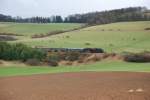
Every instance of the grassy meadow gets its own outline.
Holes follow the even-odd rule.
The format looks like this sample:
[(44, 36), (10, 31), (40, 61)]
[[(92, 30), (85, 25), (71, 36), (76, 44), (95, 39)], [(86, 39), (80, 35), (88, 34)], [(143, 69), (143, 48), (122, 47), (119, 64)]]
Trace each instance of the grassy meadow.
[(54, 31), (59, 30), (68, 30), (80, 27), (83, 24), (69, 23), (50, 23), (46, 24), (38, 23), (40, 24), (34, 23), (14, 23), (4, 22), (0, 22), (0, 32), (3, 33), (13, 33), (21, 35), (29, 36), (37, 34), (43, 34)]
[(115, 23), (103, 25), (99, 25), (82, 29), (80, 30), (69, 32), (62, 34), (57, 35), (49, 37), (37, 39), (25, 38), (25, 37), (15, 42), (19, 42), (24, 43), (31, 46), (35, 46), (54, 47), (66, 47), (75, 48), (94, 47), (103, 48), (105, 51), (110, 52), (125, 52), (123, 51), (137, 52), (146, 51), (150, 50), (150, 46), (149, 45), (150, 41), (149, 36), (150, 38), (150, 31), (144, 29), (150, 26), (150, 21), (144, 22), (125, 22)]
[[(23, 43), (33, 47), (35, 46), (52, 47), (59, 47), (78, 48), (91, 47), (102, 48), (107, 52), (114, 52), (119, 53), (127, 51), (131, 52), (135, 52), (150, 51), (150, 31), (144, 29), (150, 27), (150, 21), (140, 21), (138, 22), (124, 22), (108, 24), (89, 27), (82, 29), (53, 36), (46, 37), (44, 38), (40, 38), (34, 39), (30, 38), (31, 35), (36, 34), (45, 33), (56, 30), (66, 30), (74, 28), (79, 27), (82, 25), (80, 24), (58, 24), (60, 23), (54, 24), (35, 24), (27, 23), (29, 24), (15, 23), (0, 23), (0, 32), (6, 32), (21, 34), (25, 35), (23, 36), (17, 36), (18, 40), (9, 43)], [(76, 66), (62, 66), (54, 68), (45, 66), (46, 67), (33, 67), (25, 66), (21, 64), (12, 64), (5, 65), (1, 64), (0, 67), (0, 76), (6, 76), (27, 75), (35, 74), (50, 73), (70, 72), (89, 71), (124, 71), (145, 72), (150, 72), (150, 63), (129, 63), (121, 61), (109, 61), (105, 60), (92, 64)]]
[(110, 61), (107, 60), (99, 62), (92, 64), (76, 66), (65, 66), (57, 67), (37, 66), (33, 66), (31, 67), (20, 64), (14, 64), (11, 66), (9, 65), (5, 66), (1, 66), (0, 69), (0, 77), (9, 76), (25, 75), (42, 74), (56, 73), (73, 72), (91, 71), (98, 71), (102, 72), (107, 71), (105, 72), (112, 71), (120, 71), (137, 72), (150, 72), (150, 63), (138, 63), (140, 64), (134, 63), (129, 63), (121, 61)]

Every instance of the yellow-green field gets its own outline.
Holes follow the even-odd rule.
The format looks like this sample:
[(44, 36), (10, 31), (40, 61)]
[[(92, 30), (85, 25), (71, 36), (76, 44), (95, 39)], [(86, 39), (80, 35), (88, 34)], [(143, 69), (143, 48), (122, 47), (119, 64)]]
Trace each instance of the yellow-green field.
[(26, 44), (31, 46), (35, 46), (54, 47), (68, 47), (77, 48), (90, 47), (94, 47), (103, 48), (105, 51), (110, 52), (121, 52), (128, 51), (135, 52), (146, 51), (150, 50), (150, 48), (149, 43), (150, 45), (150, 38), (149, 40), (150, 35), (150, 31), (148, 30), (144, 30), (145, 28), (150, 27), (150, 21), (144, 22), (145, 21), (141, 22), (127, 22), (115, 23), (103, 25), (101, 25), (90, 27), (76, 31), (74, 31), (66, 33), (53, 36), (39, 39), (34, 39), (23, 37), (19, 40), (17, 42), (25, 43)]
[(18, 23), (0, 22), (0, 33), (11, 33), (18, 34), (22, 35), (29, 36), (37, 34), (43, 34), (54, 31), (58, 30), (61, 31), (68, 30), (80, 27), (83, 24), (69, 23), (54, 23), (44, 24), (38, 23), (40, 24), (34, 23)]

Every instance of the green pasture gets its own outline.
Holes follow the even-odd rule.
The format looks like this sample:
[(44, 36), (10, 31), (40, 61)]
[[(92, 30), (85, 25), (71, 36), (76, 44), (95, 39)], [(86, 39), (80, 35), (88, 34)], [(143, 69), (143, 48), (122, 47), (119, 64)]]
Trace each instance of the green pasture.
[(90, 27), (83, 29), (75, 31), (65, 33), (57, 35), (44, 38), (37, 39), (23, 38), (22, 39), (17, 41), (18, 42), (24, 43), (31, 46), (57, 47), (62, 48), (60, 47), (77, 48), (95, 47), (102, 48), (108, 52), (122, 52), (127, 51), (134, 52), (149, 51), (150, 49), (150, 45), (149, 47), (150, 41), (149, 36), (150, 38), (150, 32), (149, 30), (145, 30), (145, 28), (150, 27), (150, 21), (144, 21), (140, 22), (124, 22), (101, 25)]
[(69, 23), (50, 23), (46, 24), (38, 23), (40, 24), (34, 23), (14, 23), (4, 22), (0, 22), (0, 32), (3, 33), (13, 33), (22, 35), (29, 36), (36, 34), (43, 34), (54, 31), (61, 30), (68, 30), (76, 28), (81, 26), (83, 24)]

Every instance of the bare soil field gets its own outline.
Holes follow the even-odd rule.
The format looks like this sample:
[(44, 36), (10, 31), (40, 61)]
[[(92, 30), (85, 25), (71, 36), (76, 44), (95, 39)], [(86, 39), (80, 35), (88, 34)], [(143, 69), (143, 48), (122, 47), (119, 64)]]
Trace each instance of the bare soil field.
[(78, 73), (66, 73), (54, 74), (38, 75), (26, 76), (6, 77), (1, 77), (0, 80), (0, 100), (150, 100), (150, 73), (126, 72), (82, 72)]

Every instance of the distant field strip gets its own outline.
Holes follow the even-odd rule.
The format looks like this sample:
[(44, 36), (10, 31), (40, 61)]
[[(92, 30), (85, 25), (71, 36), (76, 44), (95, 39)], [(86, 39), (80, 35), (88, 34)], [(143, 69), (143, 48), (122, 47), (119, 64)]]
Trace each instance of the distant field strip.
[(0, 32), (3, 33), (3, 32), (6, 33), (11, 33), (23, 35), (29, 36), (37, 34), (42, 34), (50, 32), (59, 30), (61, 31), (68, 30), (80, 27), (83, 24), (69, 23), (53, 23), (45, 24), (29, 23), (8, 23), (0, 22)]
[(52, 67), (48, 67), (44, 66), (46, 67), (41, 66), (37, 67), (37, 66), (32, 67), (21, 65), (14, 65), (2, 66), (1, 64), (0, 71), (0, 76), (9, 76), (26, 75), (40, 74), (49, 73), (59, 73), (70, 72), (74, 72), (91, 71), (98, 71), (102, 72), (109, 71), (107, 72), (116, 71), (120, 71), (137, 72), (150, 72), (150, 63), (130, 63), (119, 61), (100, 61), (100, 62), (93, 64), (84, 65), (76, 66), (68, 66)]

